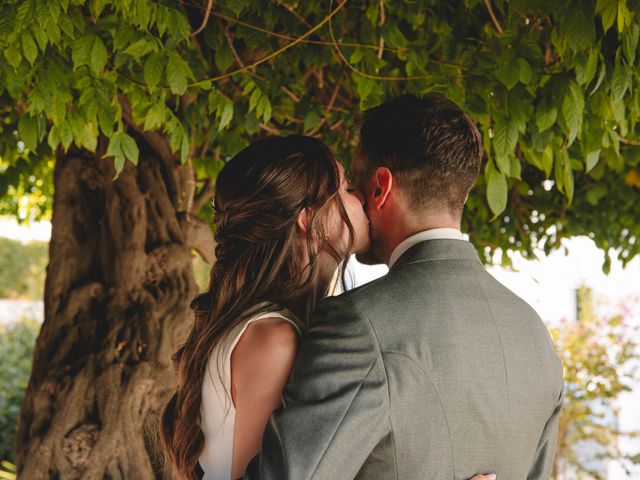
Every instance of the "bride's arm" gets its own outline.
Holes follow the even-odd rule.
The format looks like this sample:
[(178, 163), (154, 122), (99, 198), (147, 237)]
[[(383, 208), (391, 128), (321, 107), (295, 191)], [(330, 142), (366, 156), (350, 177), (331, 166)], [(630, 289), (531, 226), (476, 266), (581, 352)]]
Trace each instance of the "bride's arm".
[(271, 413), (280, 406), (282, 391), (289, 377), (296, 356), (298, 336), (293, 326), (279, 318), (265, 318), (251, 324), (240, 338), (231, 355), (231, 374), (232, 396), (236, 410), (233, 452), (232, 479), (242, 476), (249, 461), (259, 452), (263, 431)]

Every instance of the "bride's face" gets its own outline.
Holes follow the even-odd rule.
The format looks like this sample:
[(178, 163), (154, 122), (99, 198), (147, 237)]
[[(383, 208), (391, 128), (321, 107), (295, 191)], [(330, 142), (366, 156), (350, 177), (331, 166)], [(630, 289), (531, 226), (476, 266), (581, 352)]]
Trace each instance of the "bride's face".
[[(354, 231), (354, 240), (352, 248), (349, 254), (358, 253), (363, 253), (369, 249), (369, 221), (364, 211), (364, 197), (360, 191), (355, 186), (348, 182), (343, 166), (339, 163), (338, 167), (340, 172), (340, 185), (339, 194)], [(333, 227), (329, 233), (329, 238), (333, 245), (341, 251), (345, 251), (349, 240), (349, 231), (347, 225), (342, 221), (337, 208), (333, 208), (330, 214), (331, 216), (330, 223)]]

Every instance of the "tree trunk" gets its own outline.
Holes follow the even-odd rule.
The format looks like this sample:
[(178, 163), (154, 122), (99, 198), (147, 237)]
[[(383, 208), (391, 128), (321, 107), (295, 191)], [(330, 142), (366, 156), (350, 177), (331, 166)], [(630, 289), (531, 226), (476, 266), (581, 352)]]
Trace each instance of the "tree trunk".
[(128, 162), (118, 179), (114, 181), (113, 160), (76, 150), (57, 157), (54, 176), (55, 189), (49, 264), (47, 268), (44, 323), (35, 347), (32, 373), (22, 407), (16, 443), (16, 455), (19, 479), (148, 479), (162, 477), (162, 457), (157, 436), (157, 417), (176, 382), (170, 357), (187, 333), (192, 320), (189, 304), (197, 290), (192, 271), (191, 249), (196, 235), (211, 241), (204, 249), (214, 249), (209, 229), (195, 219), (187, 219), (175, 200), (181, 193), (174, 179), (190, 177), (175, 172), (190, 168), (174, 165), (170, 172), (166, 162), (143, 147), (138, 168)]

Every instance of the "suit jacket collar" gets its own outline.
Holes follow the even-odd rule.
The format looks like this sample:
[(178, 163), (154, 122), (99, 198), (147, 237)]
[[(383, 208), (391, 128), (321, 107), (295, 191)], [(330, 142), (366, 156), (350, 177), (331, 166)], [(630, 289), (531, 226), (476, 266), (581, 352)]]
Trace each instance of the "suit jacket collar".
[(390, 269), (392, 271), (397, 269), (404, 265), (414, 263), (426, 261), (449, 260), (471, 260), (483, 265), (474, 247), (468, 240), (446, 239), (433, 239), (421, 242), (413, 246), (401, 255)]

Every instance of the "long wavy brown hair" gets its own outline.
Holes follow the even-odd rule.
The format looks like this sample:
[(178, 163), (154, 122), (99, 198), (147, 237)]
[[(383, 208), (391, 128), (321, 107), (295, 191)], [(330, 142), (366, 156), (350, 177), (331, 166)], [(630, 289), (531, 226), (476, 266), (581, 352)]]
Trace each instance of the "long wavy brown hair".
[[(178, 474), (188, 480), (196, 479), (198, 460), (204, 446), (204, 435), (200, 427), (201, 396), (203, 380), (212, 350), (223, 335), (242, 321), (253, 307), (264, 301), (285, 306), (307, 294), (311, 303), (315, 301), (309, 290), (317, 274), (317, 261), (321, 250), (328, 251), (341, 267), (354, 243), (354, 231), (339, 195), (340, 177), (337, 161), (327, 146), (317, 139), (297, 135), (285, 137), (268, 137), (253, 143), (230, 160), (220, 173), (217, 181), (214, 205), (216, 232), (216, 261), (211, 270), (208, 291), (192, 300), (191, 308), (195, 311), (195, 321), (187, 340), (172, 357), (178, 372), (178, 387), (163, 411), (161, 422), (161, 435), (163, 446)], [(332, 208), (337, 212), (349, 231), (349, 243), (345, 251), (340, 251), (328, 241), (325, 233)], [(306, 213), (307, 221), (306, 242), (301, 245), (296, 219), (303, 209)]]

